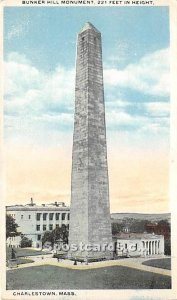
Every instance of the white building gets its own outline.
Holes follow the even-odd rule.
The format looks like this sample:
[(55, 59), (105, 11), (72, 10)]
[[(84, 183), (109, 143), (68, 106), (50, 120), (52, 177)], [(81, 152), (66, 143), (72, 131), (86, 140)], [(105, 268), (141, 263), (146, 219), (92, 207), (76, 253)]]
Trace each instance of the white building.
[[(62, 224), (69, 225), (70, 211), (69, 207), (65, 206), (64, 202), (54, 202), (56, 203), (38, 205), (34, 204), (32, 198), (30, 203), (25, 205), (21, 205), (7, 206), (6, 209), (7, 214), (11, 215), (14, 219), (18, 226), (18, 231), (25, 235), (27, 238), (32, 240), (32, 246), (38, 248), (42, 246), (42, 237), (46, 231), (51, 231), (57, 227), (61, 227)], [(19, 247), (20, 241), (21, 240), (20, 235), (16, 237), (12, 237), (7, 239), (7, 245), (10, 246)]]
[(164, 236), (162, 235), (158, 235), (150, 233), (137, 233), (121, 232), (121, 233), (114, 236), (113, 235), (113, 240), (117, 243), (116, 250), (118, 256), (122, 256), (135, 257), (140, 256), (144, 257), (149, 256), (160, 255), (164, 254)]

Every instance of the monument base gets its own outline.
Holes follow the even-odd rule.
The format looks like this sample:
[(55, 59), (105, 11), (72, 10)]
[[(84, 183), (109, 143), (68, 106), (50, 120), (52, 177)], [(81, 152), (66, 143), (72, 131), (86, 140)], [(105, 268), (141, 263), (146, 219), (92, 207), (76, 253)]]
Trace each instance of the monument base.
[(9, 269), (10, 268), (17, 267), (17, 259), (9, 259), (8, 264)]
[(113, 252), (100, 252), (96, 253), (96, 252), (83, 251), (81, 252), (69, 252), (67, 256), (67, 258), (74, 261), (85, 262), (94, 262), (98, 261), (109, 260), (113, 259)]

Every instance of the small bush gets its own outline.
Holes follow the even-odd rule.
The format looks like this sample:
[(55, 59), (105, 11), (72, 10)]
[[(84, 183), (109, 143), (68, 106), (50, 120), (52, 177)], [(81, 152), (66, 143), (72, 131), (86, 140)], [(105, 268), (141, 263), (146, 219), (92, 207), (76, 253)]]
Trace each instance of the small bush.
[(32, 247), (32, 240), (28, 239), (27, 237), (23, 236), (20, 242), (20, 246), (21, 248)]
[(165, 240), (165, 245), (164, 254), (167, 255), (171, 255), (171, 241), (169, 240)]

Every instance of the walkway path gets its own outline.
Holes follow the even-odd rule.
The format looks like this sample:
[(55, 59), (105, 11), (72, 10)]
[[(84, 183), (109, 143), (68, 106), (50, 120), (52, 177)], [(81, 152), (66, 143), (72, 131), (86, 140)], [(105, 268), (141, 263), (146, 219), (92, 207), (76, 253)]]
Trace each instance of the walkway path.
[[(143, 265), (142, 264), (143, 261), (148, 260), (146, 257), (146, 259), (140, 258), (132, 258), (116, 260), (105, 261), (90, 263), (87, 266), (83, 263), (77, 263), (77, 265), (73, 265), (74, 262), (69, 260), (61, 260), (58, 262), (56, 258), (49, 257), (49, 255), (43, 256), (28, 256), (29, 259), (33, 259), (35, 261), (32, 263), (22, 264), (17, 267), (13, 267), (13, 270), (32, 267), (46, 265), (51, 265), (53, 266), (66, 268), (78, 270), (85, 270), (92, 269), (109, 267), (116, 266), (120, 266), (132, 268), (139, 270), (144, 271), (160, 274), (162, 275), (171, 276), (171, 271), (169, 270)], [(12, 270), (12, 268), (7, 268), (7, 270)]]

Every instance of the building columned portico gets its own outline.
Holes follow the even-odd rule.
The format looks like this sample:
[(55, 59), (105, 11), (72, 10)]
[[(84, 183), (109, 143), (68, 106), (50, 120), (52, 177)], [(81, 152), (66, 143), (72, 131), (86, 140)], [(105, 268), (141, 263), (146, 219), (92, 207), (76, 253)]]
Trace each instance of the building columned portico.
[(162, 235), (158, 235), (146, 233), (120, 233), (113, 237), (113, 238), (116, 243), (116, 251), (118, 255), (134, 257), (132, 256), (141, 256), (145, 257), (146, 256), (163, 255), (164, 253), (164, 236)]

